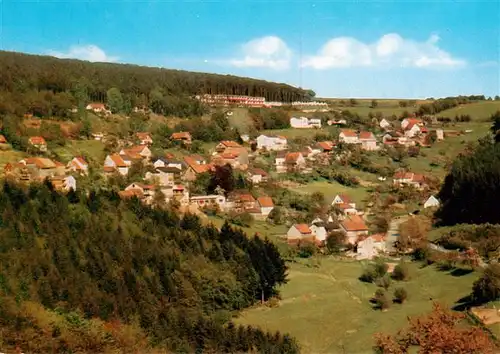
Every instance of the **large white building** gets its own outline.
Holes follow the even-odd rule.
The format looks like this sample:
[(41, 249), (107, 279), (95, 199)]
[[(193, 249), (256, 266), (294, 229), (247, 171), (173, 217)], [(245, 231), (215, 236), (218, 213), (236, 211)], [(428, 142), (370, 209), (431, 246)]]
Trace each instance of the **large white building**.
[(273, 136), (259, 135), (256, 140), (258, 150), (259, 149), (265, 149), (269, 151), (278, 151), (285, 150), (287, 147), (287, 140), (285, 137), (281, 136)]
[(321, 119), (302, 117), (298, 118), (293, 116), (290, 120), (290, 126), (293, 128), (321, 128)]

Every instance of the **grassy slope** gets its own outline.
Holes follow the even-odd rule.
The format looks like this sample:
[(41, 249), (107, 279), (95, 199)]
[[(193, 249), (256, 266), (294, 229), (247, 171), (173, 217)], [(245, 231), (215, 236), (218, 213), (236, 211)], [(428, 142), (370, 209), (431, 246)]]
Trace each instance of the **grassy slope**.
[(460, 106), (447, 110), (441, 112), (437, 115), (444, 117), (448, 117), (452, 118), (458, 115), (467, 114), (471, 116), (473, 120), (478, 121), (487, 121), (491, 115), (500, 109), (500, 101), (482, 101), (484, 102), (473, 103)]
[(100, 163), (104, 160), (105, 156), (104, 149), (104, 145), (101, 141), (91, 140), (72, 140), (67, 142), (67, 144), (63, 147), (54, 148), (54, 152), (61, 158), (62, 162), (66, 162), (70, 160), (75, 156), (85, 156), (90, 158)]
[(326, 182), (316, 182), (310, 183), (306, 185), (294, 188), (291, 188), (291, 190), (301, 193), (311, 194), (315, 192), (320, 192), (324, 194), (327, 202), (332, 202), (335, 196), (340, 193), (345, 193), (351, 196), (355, 202), (363, 204), (363, 201), (367, 195), (367, 190), (362, 187), (354, 187), (356, 188), (347, 187), (335, 182), (331, 183), (324, 181)]
[[(243, 324), (257, 325), (268, 329), (288, 332), (299, 340), (303, 353), (370, 353), (373, 342), (373, 335), (378, 332), (393, 333), (407, 324), (407, 317), (427, 312), (432, 308), (432, 299), (450, 305), (470, 292), (472, 282), (478, 277), (474, 273), (460, 277), (456, 277), (431, 267), (415, 270), (415, 275), (409, 282), (400, 284), (409, 292), (409, 301), (402, 305), (394, 305), (385, 313), (372, 309), (369, 300), (377, 289), (375, 285), (363, 283), (357, 279), (362, 271), (362, 264), (358, 262), (342, 262), (324, 257), (317, 268), (296, 264), (291, 265), (289, 283), (282, 288), (282, 299), (280, 307), (271, 309), (260, 307), (244, 311), (236, 322)], [(395, 287), (394, 283), (390, 288), (391, 294)]]

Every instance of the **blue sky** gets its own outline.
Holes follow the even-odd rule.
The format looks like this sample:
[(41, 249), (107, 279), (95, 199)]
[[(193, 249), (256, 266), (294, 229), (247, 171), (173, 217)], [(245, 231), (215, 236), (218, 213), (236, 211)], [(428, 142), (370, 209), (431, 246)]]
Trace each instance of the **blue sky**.
[(100, 1), (32, 1), (0, 0), (0, 49), (77, 58), (95, 61), (113, 61), (188, 70), (247, 76), (288, 83), (297, 86), (311, 88), (324, 97), (440, 97), (449, 95), (482, 93), (493, 96), (500, 93), (500, 2), (496, 0), (478, 2), (468, 1), (316, 1), (309, 0), (283, 1)]

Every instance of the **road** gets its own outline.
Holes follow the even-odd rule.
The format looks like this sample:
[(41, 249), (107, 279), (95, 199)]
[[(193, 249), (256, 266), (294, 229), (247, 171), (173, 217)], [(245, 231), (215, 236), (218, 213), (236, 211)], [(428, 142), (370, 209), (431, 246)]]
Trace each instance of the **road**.
[(395, 240), (396, 242), (399, 236), (399, 228), (400, 224), (408, 220), (408, 215), (404, 215), (404, 216), (397, 217), (392, 219), (389, 224), (389, 228), (387, 233), (386, 246), (386, 251), (390, 254), (396, 252), (396, 248), (394, 246)]

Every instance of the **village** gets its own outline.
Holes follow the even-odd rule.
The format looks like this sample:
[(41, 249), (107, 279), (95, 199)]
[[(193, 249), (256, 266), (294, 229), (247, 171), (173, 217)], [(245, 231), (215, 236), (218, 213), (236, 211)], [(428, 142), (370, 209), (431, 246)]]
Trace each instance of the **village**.
[[(153, 154), (154, 136), (151, 132), (136, 132), (131, 140), (123, 141), (120, 148), (107, 154), (96, 171), (107, 180), (121, 179), (128, 182), (118, 193), (121, 199), (136, 198), (146, 205), (175, 207), (179, 213), (193, 213), (211, 222), (214, 215), (232, 220), (248, 220), (238, 225), (243, 226), (253, 223), (275, 223), (277, 210), (286, 209), (282, 202), (272, 198), (275, 191), (298, 176), (305, 179), (341, 161), (346, 162), (356, 153), (372, 157), (382, 151), (396, 148), (406, 150), (416, 147), (427, 147), (448, 137), (457, 136), (459, 132), (434, 128), (431, 120), (410, 116), (399, 121), (382, 118), (372, 130), (357, 129), (345, 119), (324, 119), (292, 115), (289, 121), (290, 131), (306, 131), (316, 135), (329, 129), (331, 139), (302, 145), (283, 135), (261, 134), (240, 136), (238, 140), (220, 140), (212, 149), (204, 154), (188, 152), (194, 140), (189, 131), (178, 131), (171, 134), (168, 139), (180, 148), (181, 153), (166, 152), (162, 155)], [(357, 203), (348, 192), (340, 192), (323, 201), (323, 206), (317, 214), (290, 218), (284, 223), (288, 229), (276, 238), (294, 247), (312, 244), (320, 249), (326, 246), (329, 235), (342, 233), (341, 242), (348, 255), (358, 259), (370, 259), (393, 251), (394, 239), (389, 237), (389, 221), (380, 230), (369, 226), (377, 216), (373, 210), (373, 203)], [(75, 156), (65, 164), (47, 157), (47, 143), (42, 136), (32, 136), (27, 140), (36, 155), (7, 163), (4, 168), (4, 176), (25, 183), (48, 181), (57, 190), (65, 193), (78, 190), (78, 180), (89, 175), (89, 164), (84, 156)], [(437, 186), (429, 187), (430, 176), (407, 169), (398, 169), (390, 176), (377, 175), (377, 183), (396, 189), (401, 188), (414, 190), (420, 200), (418, 204), (424, 209), (439, 207), (439, 201), (434, 195)], [(208, 180), (219, 174), (226, 175), (221, 178), (240, 179), (239, 187), (226, 190), (220, 185), (209, 193), (203, 193), (207, 188), (199, 188), (200, 180)], [(205, 103), (224, 105), (226, 117), (233, 113), (226, 106), (237, 99), (225, 96), (214, 98), (203, 96)], [(265, 99), (239, 97), (238, 106), (264, 107)], [(105, 105), (97, 103), (87, 105), (86, 110), (105, 117), (110, 114)], [(322, 110), (326, 103), (305, 104), (299, 103), (304, 112), (310, 113), (312, 107)], [(99, 132), (92, 135), (95, 141), (106, 141), (106, 135)], [(1, 136), (0, 141), (7, 145), (5, 137)], [(272, 103), (266, 107), (279, 105)], [(331, 136), (332, 131), (339, 135)]]

